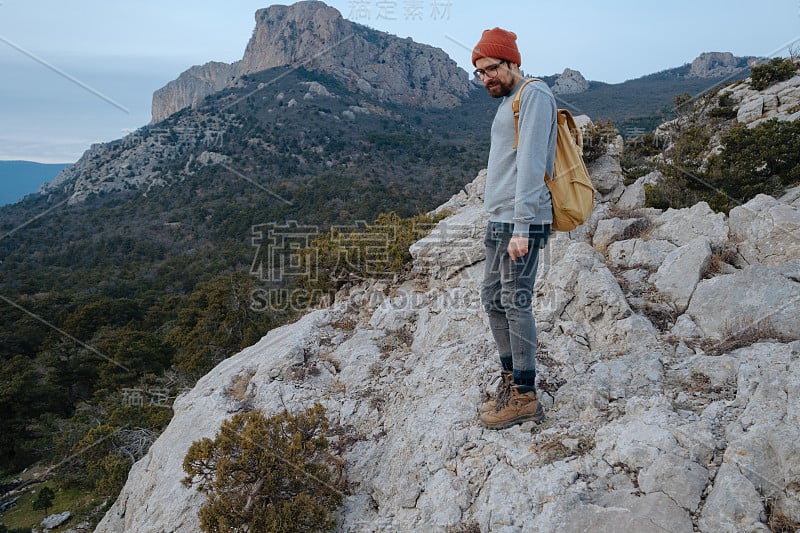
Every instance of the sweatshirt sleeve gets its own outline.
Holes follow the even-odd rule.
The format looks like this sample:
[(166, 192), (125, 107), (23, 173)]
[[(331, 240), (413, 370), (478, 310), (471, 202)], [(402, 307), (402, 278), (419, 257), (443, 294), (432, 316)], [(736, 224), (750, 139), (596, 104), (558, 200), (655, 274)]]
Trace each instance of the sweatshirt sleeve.
[[(556, 120), (556, 101), (550, 92), (542, 89), (538, 81), (524, 87), (520, 102), (519, 129), (519, 141), (516, 156), (517, 175), (514, 208), (514, 235), (527, 235), (530, 226), (536, 219), (542, 196), (547, 192), (544, 177), (546, 170), (551, 174), (555, 148), (553, 137)], [(547, 168), (549, 162), (551, 168)]]

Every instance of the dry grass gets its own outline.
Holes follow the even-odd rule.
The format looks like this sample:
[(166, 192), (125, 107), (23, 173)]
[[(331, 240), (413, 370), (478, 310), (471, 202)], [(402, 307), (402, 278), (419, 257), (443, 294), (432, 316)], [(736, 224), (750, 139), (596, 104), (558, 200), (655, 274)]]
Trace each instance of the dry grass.
[(249, 370), (245, 373), (234, 376), (229, 386), (225, 391), (227, 395), (237, 401), (241, 402), (247, 399), (247, 388), (252, 378), (255, 374), (255, 370)]
[[(531, 451), (537, 454), (542, 464), (548, 464), (571, 457), (581, 456), (592, 450), (595, 446), (595, 441), (592, 436), (555, 433), (557, 434), (548, 435), (546, 439), (531, 446)], [(577, 444), (571, 447), (567, 446), (564, 441), (569, 439), (576, 440)]]
[(739, 256), (735, 245), (731, 243), (726, 243), (722, 245), (712, 245), (712, 255), (708, 267), (702, 273), (701, 278), (707, 279), (722, 273), (725, 271), (725, 265), (735, 265)]
[(447, 533), (480, 533), (481, 531), (480, 526), (474, 522), (468, 523), (463, 523), (456, 526), (451, 526), (446, 529)]
[(767, 525), (773, 533), (794, 533), (800, 529), (800, 522), (794, 520), (789, 517), (777, 506), (775, 501), (771, 498), (767, 498), (764, 503), (765, 510), (767, 517)]
[(357, 320), (349, 316), (333, 322), (330, 325), (334, 328), (346, 331), (353, 331), (357, 324)]
[(318, 354), (319, 361), (324, 361), (330, 363), (333, 367), (336, 373), (340, 372), (341, 368), (341, 362), (333, 356), (332, 352), (325, 351)]
[(634, 223), (633, 223), (626, 228), (620, 236), (618, 240), (623, 241), (637, 238), (642, 239), (647, 239), (650, 235), (654, 226), (651, 220), (647, 218), (637, 218)]
[(756, 320), (747, 317), (729, 322), (724, 328), (722, 341), (707, 341), (703, 343), (702, 348), (707, 355), (716, 356), (763, 341), (790, 342), (795, 339), (786, 336), (771, 324), (769, 319)]

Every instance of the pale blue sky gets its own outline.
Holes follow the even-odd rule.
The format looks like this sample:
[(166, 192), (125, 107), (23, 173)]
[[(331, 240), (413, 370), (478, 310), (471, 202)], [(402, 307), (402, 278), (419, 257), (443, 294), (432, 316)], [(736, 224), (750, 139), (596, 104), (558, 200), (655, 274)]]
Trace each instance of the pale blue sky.
[[(211, 2), (200, 0), (144, 0), (123, 2), (108, 0), (0, 0), (0, 68), (3, 72), (0, 87), (0, 159), (25, 159), (43, 162), (68, 162), (76, 160), (91, 143), (116, 139), (150, 121), (151, 93), (192, 65), (214, 60), (230, 62), (240, 59), (254, 27), (254, 12), (272, 2), (245, 0)], [(538, 75), (556, 74), (567, 67), (580, 70), (587, 79), (615, 83), (687, 63), (704, 51), (728, 51), (740, 56), (787, 55), (787, 46), (800, 39), (800, 0), (730, 1), (574, 1), (568, 2), (525, 0), (478, 2), (458, 0), (332, 0), (327, 3), (353, 21), (444, 49), (462, 68), (469, 69), (470, 50), (484, 29), (500, 25), (517, 33), (525, 72)]]

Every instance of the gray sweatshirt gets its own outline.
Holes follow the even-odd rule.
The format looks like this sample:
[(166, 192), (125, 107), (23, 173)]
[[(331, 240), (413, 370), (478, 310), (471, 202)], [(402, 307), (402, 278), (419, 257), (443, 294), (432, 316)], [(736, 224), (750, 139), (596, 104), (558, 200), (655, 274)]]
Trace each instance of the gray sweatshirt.
[(544, 181), (545, 170), (552, 176), (555, 157), (557, 126), (556, 106), (553, 94), (544, 82), (536, 81), (527, 85), (523, 91), (520, 103), (519, 138), (518, 149), (514, 149), (515, 132), (512, 105), (513, 98), (522, 84), (521, 80), (510, 94), (502, 99), (492, 123), (484, 206), (489, 215), (490, 221), (497, 222), (514, 223), (514, 235), (528, 235), (529, 226), (533, 224), (552, 224), (552, 205), (549, 191)]

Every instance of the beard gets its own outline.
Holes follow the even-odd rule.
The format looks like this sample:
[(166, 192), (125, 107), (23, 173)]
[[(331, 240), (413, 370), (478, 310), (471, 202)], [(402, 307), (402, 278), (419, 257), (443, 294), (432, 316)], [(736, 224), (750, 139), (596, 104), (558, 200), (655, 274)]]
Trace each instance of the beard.
[(485, 86), (489, 94), (494, 98), (501, 98), (509, 95), (512, 91), (514, 87), (513, 79), (508, 83), (502, 81), (496, 78), (489, 81)]

